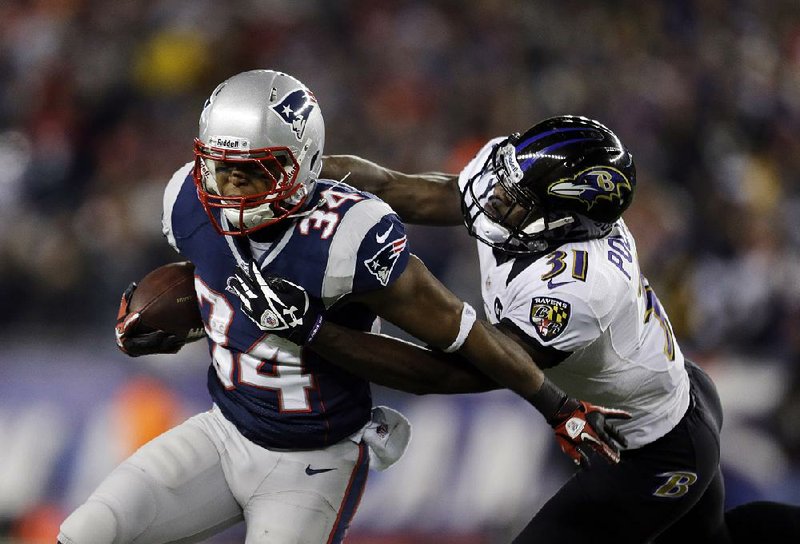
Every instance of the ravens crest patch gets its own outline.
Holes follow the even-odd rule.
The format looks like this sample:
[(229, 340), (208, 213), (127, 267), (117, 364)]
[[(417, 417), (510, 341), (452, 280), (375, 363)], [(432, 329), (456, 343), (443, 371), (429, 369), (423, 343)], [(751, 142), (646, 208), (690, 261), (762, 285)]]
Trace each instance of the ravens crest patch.
[(559, 336), (567, 326), (571, 311), (571, 307), (569, 303), (556, 298), (546, 297), (534, 297), (531, 304), (530, 319), (537, 333), (543, 341), (549, 341)]

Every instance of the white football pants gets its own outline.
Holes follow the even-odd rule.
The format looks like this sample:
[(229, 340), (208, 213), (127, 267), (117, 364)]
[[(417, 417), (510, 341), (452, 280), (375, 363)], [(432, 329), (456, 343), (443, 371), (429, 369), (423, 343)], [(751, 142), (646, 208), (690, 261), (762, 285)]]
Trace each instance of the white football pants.
[(64, 521), (58, 539), (64, 544), (153, 544), (198, 542), (244, 519), (247, 544), (324, 544), (341, 542), (357, 507), (365, 486), (369, 464), (367, 448), (357, 436), (321, 450), (288, 452), (268, 450), (249, 441), (214, 407), (209, 411), (197, 415), (146, 444), (120, 465), (104, 480), (91, 496)]

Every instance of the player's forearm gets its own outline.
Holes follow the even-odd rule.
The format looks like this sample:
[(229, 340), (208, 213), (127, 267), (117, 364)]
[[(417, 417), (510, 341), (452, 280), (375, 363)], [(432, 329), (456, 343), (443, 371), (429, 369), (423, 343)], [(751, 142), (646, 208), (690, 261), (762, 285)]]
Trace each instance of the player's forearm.
[(360, 189), (374, 194), (389, 204), (404, 222), (437, 226), (460, 225), (462, 220), (456, 175), (435, 172), (408, 174), (392, 170), (362, 158), (351, 155), (330, 155), (323, 158), (322, 177), (339, 180), (346, 178), (346, 182)]
[(380, 385), (415, 394), (449, 394), (481, 392), (499, 388), (497, 384), (457, 355), (433, 351), (395, 338), (352, 330), (326, 321), (310, 347), (331, 362), (358, 376)]
[(482, 371), (499, 384), (512, 390), (525, 399), (544, 416), (548, 422), (552, 422), (554, 418), (569, 399), (567, 394), (547, 378), (528, 352), (519, 343), (485, 321), (476, 321), (459, 353), (467, 357)]
[(540, 390), (545, 378), (544, 374), (523, 348), (484, 321), (478, 320), (472, 328), (463, 346), (459, 349), (458, 353), (467, 358), (479, 369), (499, 384), (512, 390), (536, 406), (534, 402), (537, 394)]
[(375, 163), (354, 155), (328, 155), (323, 157), (323, 165), (320, 175), (324, 179), (343, 180), (347, 183), (357, 188), (374, 194), (385, 200), (385, 193), (389, 189), (391, 180), (396, 173)]

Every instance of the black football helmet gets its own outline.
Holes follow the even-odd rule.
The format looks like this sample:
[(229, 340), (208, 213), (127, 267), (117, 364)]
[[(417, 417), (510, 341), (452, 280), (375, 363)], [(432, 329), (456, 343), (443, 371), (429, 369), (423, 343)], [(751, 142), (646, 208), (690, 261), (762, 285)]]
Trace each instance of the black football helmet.
[(559, 116), (544, 120), (522, 134), (515, 133), (494, 147), (480, 171), (467, 181), (461, 195), (465, 223), (471, 234), (491, 246), (511, 254), (535, 254), (548, 252), (567, 242), (598, 238), (608, 233), (632, 201), (636, 182), (633, 157), (614, 133), (599, 122), (580, 116)]

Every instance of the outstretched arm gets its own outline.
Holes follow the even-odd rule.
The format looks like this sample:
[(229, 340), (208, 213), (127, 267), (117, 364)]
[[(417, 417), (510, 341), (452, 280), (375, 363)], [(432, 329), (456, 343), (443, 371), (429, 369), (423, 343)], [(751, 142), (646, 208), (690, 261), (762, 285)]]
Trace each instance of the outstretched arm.
[(354, 155), (329, 155), (323, 157), (323, 166), (320, 177), (341, 181), (347, 175), (346, 182), (360, 189), (374, 194), (389, 204), (406, 223), (440, 226), (459, 225), (463, 222), (456, 174), (432, 173), (407, 174), (390, 169)]
[(554, 429), (561, 447), (577, 464), (589, 465), (588, 450), (593, 449), (610, 462), (619, 462), (619, 444), (625, 446), (625, 441), (610, 421), (615, 418), (627, 419), (631, 416), (625, 412), (596, 406), (570, 397), (546, 378), (528, 350), (504, 332), (482, 320), (476, 320), (470, 329), (469, 320), (465, 320), (467, 306), (434, 277), (419, 259), (412, 258), (400, 278), (388, 287), (360, 295), (358, 299), (380, 315), (411, 334), (433, 346), (457, 352), (495, 382), (518, 393), (540, 412)]
[[(462, 327), (463, 302), (436, 279), (418, 258), (412, 256), (405, 270), (397, 281), (385, 288), (362, 294), (353, 298), (369, 306), (377, 314), (429, 345), (442, 349), (450, 347), (459, 334)], [(456, 352), (499, 384), (511, 389), (529, 401), (533, 401), (544, 380), (544, 375), (525, 350), (485, 321), (477, 320)]]
[(390, 336), (373, 334), (354, 330), (325, 321), (310, 347), (338, 366), (358, 376), (380, 385), (415, 394), (454, 394), (483, 392), (501, 387), (457, 354), (451, 354), (425, 348)]
[[(589, 464), (588, 451), (593, 449), (610, 462), (619, 462), (619, 444), (625, 446), (625, 440), (609, 421), (614, 418), (630, 418), (626, 412), (596, 406), (570, 397), (547, 379), (528, 353), (521, 345), (488, 323), (476, 319), (474, 313), (432, 275), (418, 259), (413, 256), (399, 278), (388, 287), (353, 296), (352, 300), (365, 304), (375, 312), (428, 344), (460, 355), (495, 382), (516, 392), (542, 413), (555, 432), (562, 449), (578, 464)], [(228, 287), (241, 299), (243, 312), (263, 330), (274, 332), (328, 356), (328, 348), (337, 354), (330, 359), (353, 357), (362, 368), (375, 364), (375, 372), (383, 372), (389, 381), (402, 385), (407, 383), (408, 371), (397, 371), (397, 360), (414, 361), (415, 353), (404, 343), (372, 345), (358, 337), (348, 336), (345, 328), (330, 334), (324, 332), (332, 325), (325, 322), (321, 300), (311, 299), (302, 287), (277, 277), (264, 278), (254, 263), (230, 277)], [(371, 349), (381, 349), (380, 356), (371, 359), (363, 354)]]

